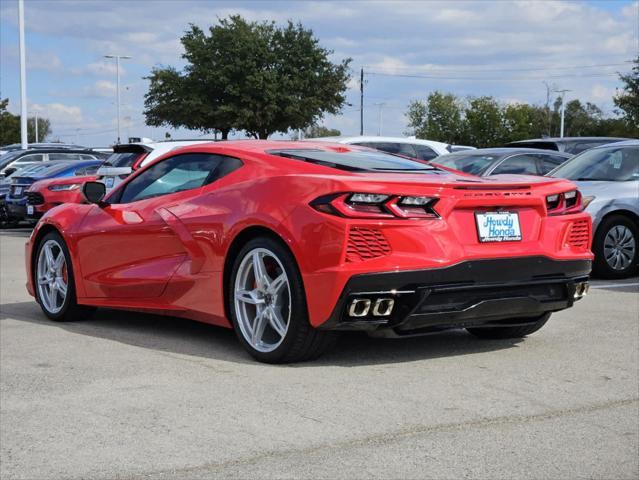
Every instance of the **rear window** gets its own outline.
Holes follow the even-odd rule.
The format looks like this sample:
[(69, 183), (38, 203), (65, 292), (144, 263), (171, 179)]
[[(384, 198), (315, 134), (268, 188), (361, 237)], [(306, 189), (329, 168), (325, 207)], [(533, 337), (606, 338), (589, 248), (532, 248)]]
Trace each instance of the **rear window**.
[(424, 172), (436, 170), (435, 168), (424, 163), (378, 151), (347, 151), (341, 152), (316, 149), (287, 149), (285, 150), (271, 150), (266, 153), (287, 158), (295, 159), (342, 170), (365, 172), (413, 172), (417, 171)]
[(459, 155), (453, 154), (441, 156), (434, 160), (434, 163), (470, 174), (475, 175), (481, 175), (481, 173), (488, 169), (490, 165), (497, 161), (500, 157), (496, 155)]
[(104, 166), (121, 167), (133, 167), (137, 160), (141, 158), (145, 154), (138, 152), (123, 152), (121, 153), (114, 153), (109, 156), (105, 162)]

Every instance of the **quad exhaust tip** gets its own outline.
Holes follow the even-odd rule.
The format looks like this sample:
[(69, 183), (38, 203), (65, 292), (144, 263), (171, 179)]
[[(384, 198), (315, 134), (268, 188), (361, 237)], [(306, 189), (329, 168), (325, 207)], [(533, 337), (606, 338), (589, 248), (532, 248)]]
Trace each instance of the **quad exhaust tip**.
[(374, 303), (370, 299), (364, 298), (356, 298), (351, 301), (348, 310), (348, 316), (357, 318), (368, 316), (370, 312), (374, 317), (384, 317), (388, 316), (392, 313), (394, 306), (394, 299), (390, 298), (377, 298)]

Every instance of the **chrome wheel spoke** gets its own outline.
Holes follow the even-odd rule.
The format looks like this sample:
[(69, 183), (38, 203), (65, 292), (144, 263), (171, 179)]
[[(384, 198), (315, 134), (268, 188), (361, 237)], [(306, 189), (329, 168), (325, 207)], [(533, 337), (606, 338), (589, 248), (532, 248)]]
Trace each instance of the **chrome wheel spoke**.
[(283, 320), (280, 313), (278, 313), (274, 307), (269, 307), (268, 312), (268, 319), (271, 326), (278, 334), (281, 338), (286, 334), (286, 325)]
[(62, 279), (63, 278), (57, 278), (55, 282), (56, 288), (60, 293), (62, 297), (66, 297), (67, 290), (67, 286)]
[(255, 319), (255, 322), (252, 329), (252, 335), (251, 342), (253, 345), (257, 345), (261, 343), (265, 328), (268, 323), (267, 314), (266, 315), (267, 310), (265, 309), (259, 313)]
[(264, 300), (260, 298), (258, 290), (242, 290), (236, 291), (235, 296), (236, 299), (241, 302), (254, 305), (263, 304)]
[(263, 259), (263, 255), (258, 251), (255, 251), (252, 258), (253, 266), (253, 270), (256, 283), (259, 289), (265, 290), (269, 287), (270, 282)]
[(287, 278), (285, 273), (283, 273), (272, 281), (268, 289), (268, 292), (273, 295), (278, 296), (281, 292), (283, 288), (287, 285)]

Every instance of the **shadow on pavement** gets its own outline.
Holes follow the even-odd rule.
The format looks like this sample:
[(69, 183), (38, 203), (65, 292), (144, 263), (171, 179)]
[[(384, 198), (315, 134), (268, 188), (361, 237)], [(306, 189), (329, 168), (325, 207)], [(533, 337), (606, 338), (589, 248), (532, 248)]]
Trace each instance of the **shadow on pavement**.
[[(36, 302), (20, 302), (0, 305), (0, 322), (8, 319), (39, 324), (53, 328), (60, 328), (73, 333), (111, 340), (138, 347), (167, 352), (241, 363), (255, 363), (243, 350), (232, 330), (179, 318), (104, 309), (99, 309), (89, 320), (77, 322), (52, 322), (45, 318)], [(454, 330), (435, 335), (400, 339), (375, 339), (360, 333), (344, 333), (334, 348), (316, 361), (286, 366), (293, 367), (339, 366), (347, 367), (406, 362), (442, 357), (473, 354), (516, 347), (521, 339), (490, 341), (478, 339), (462, 330)]]

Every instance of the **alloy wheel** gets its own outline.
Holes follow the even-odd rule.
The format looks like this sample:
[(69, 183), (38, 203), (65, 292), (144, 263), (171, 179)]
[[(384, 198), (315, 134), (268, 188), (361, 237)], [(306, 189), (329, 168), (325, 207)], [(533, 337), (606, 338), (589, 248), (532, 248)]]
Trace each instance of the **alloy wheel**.
[(239, 328), (244, 338), (255, 350), (265, 353), (274, 351), (283, 341), (286, 336), (290, 324), (291, 308), (291, 296), (289, 280), (281, 262), (273, 252), (265, 248), (255, 248), (247, 253), (242, 260), (237, 272), (234, 288), (234, 306)]
[(634, 236), (632, 232), (627, 226), (618, 224), (612, 227), (608, 232), (604, 240), (604, 252), (605, 260), (612, 269), (617, 271), (624, 270), (630, 267), (635, 255), (636, 244)]
[(62, 309), (66, 299), (68, 288), (68, 272), (65, 255), (60, 244), (56, 240), (50, 239), (44, 244), (40, 250), (37, 264), (36, 275), (37, 286), (40, 300), (47, 311), (52, 314), (56, 314)]

